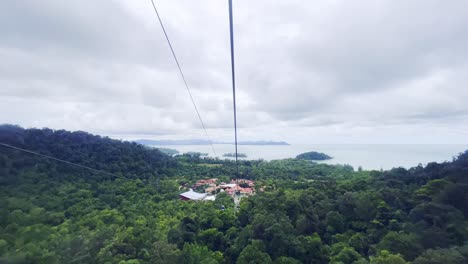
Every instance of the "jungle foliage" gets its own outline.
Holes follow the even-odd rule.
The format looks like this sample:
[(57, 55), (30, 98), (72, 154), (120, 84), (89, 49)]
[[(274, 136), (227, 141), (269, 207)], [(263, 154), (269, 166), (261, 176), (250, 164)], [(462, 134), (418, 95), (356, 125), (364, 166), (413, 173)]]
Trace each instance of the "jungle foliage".
[(350, 166), (334, 166), (293, 159), (270, 161), (241, 161), (240, 177), (256, 180), (257, 195), (243, 199), (237, 211), (230, 196), (221, 193), (214, 202), (190, 202), (178, 200), (181, 186), (190, 186), (198, 179), (215, 177), (228, 182), (234, 175), (235, 169), (233, 161), (206, 158), (190, 155), (181, 155), (174, 158), (137, 144), (96, 136), (83, 132), (43, 129), (24, 129), (13, 126), (0, 126), (0, 138), (1, 142), (110, 172), (112, 176), (78, 168), (0, 146), (0, 263), (346, 263), (468, 263), (468, 152), (463, 153), (451, 162), (430, 164), (409, 169), (397, 168), (387, 171), (356, 171)]

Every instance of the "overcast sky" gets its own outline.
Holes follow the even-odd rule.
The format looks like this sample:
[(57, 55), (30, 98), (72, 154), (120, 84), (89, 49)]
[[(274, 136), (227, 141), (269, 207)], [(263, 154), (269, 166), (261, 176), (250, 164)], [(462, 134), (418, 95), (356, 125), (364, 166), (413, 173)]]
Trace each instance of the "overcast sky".
[[(404, 0), (376, 0), (360, 1), (318, 0), (314, 1), (234, 0), (239, 140), (282, 140), (294, 143), (468, 143), (468, 1)], [(30, 127), (78, 130), (125, 139), (148, 138), (204, 138), (204, 134), (152, 9), (150, 0), (90, 0), (74, 1), (52, 0), (8, 0), (0, 2), (0, 123), (10, 123)], [(233, 136), (232, 89), (230, 85), (228, 14), (227, 0), (156, 0), (157, 5), (211, 138), (215, 140), (230, 140)]]

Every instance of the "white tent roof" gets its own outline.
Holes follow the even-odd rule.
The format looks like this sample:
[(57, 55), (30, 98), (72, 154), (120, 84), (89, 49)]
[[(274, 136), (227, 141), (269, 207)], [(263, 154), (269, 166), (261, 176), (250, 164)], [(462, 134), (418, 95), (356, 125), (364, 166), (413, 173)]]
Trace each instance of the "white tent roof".
[(187, 198), (191, 200), (201, 200), (207, 196), (208, 195), (204, 193), (200, 193), (194, 192), (191, 188), (189, 191), (181, 194), (180, 195)]
[(216, 196), (214, 195), (210, 195), (212, 196), (208, 196), (202, 200), (206, 201), (215, 201)]

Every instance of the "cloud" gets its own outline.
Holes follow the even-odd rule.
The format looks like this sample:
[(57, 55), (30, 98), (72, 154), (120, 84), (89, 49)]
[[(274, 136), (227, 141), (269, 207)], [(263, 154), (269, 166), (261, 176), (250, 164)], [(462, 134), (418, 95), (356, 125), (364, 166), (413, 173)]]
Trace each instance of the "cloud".
[[(408, 142), (467, 142), (468, 126), (464, 124), (468, 113), (468, 91), (465, 87), (468, 67), (468, 19), (465, 14), (468, 4), (464, 1), (370, 1), (268, 1), (234, 2), (239, 137), (247, 139), (268, 139), (330, 143), (363, 142), (389, 143)], [(179, 137), (203, 137), (203, 132), (156, 19), (149, 1), (126, 1), (116, 0), (65, 2), (56, 0), (34, 1), (8, 1), (0, 5), (0, 121), (27, 126), (61, 128), (87, 131), (108, 135), (152, 134)], [(210, 136), (221, 141), (232, 137), (232, 92), (231, 88), (227, 7), (225, 2), (213, 0), (198, 2), (180, 0), (156, 2)]]

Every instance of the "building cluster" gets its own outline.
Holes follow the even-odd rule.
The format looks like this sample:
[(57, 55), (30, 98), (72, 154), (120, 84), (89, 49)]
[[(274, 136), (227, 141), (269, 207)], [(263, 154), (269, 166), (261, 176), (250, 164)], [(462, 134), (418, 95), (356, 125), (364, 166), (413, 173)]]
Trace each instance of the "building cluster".
[[(198, 181), (191, 187), (189, 191), (184, 193), (180, 194), (180, 199), (185, 200), (214, 200), (215, 195), (220, 192), (225, 192), (231, 196), (246, 196), (255, 194), (255, 185), (254, 181), (245, 179), (241, 179), (231, 180), (229, 183), (223, 182), (218, 183), (218, 178), (213, 178), (211, 179), (203, 179)], [(198, 190), (201, 192), (196, 192), (193, 190)]]

